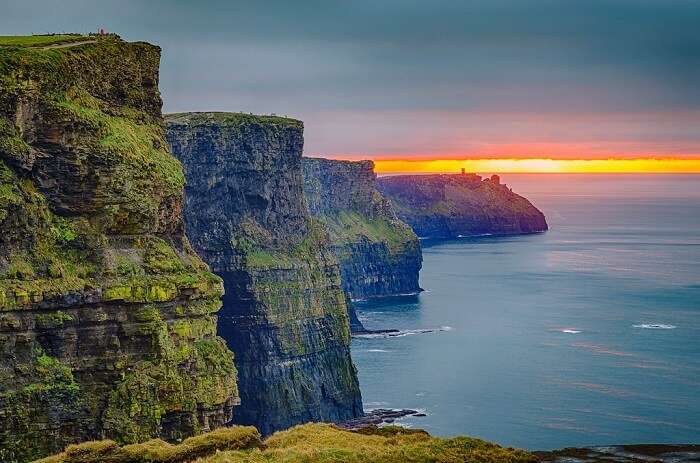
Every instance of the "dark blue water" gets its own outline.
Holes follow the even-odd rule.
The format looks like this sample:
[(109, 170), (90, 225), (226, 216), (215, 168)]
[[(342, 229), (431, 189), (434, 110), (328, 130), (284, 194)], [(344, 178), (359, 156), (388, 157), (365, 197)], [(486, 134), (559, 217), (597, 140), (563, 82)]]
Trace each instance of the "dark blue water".
[(359, 314), (368, 328), (395, 328), (407, 330), (442, 327), (442, 331), (391, 338), (355, 338), (352, 345), (366, 408), (403, 407), (423, 409), (428, 417), (406, 419), (404, 423), (444, 436), (467, 434), (518, 447), (541, 449), (598, 444), (645, 442), (700, 442), (700, 176), (662, 176), (504, 175), (504, 180), (545, 212), (552, 230), (542, 235), (501, 238), (462, 239), (448, 242), (425, 242), (420, 296), (359, 304)]

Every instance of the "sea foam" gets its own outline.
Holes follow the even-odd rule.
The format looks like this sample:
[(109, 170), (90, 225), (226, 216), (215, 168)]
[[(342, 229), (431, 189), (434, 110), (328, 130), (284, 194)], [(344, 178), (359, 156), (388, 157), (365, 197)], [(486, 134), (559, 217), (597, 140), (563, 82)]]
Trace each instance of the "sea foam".
[(664, 324), (652, 323), (650, 324), (641, 324), (633, 325), (634, 328), (649, 329), (665, 329), (665, 330), (678, 328), (674, 325), (668, 324)]

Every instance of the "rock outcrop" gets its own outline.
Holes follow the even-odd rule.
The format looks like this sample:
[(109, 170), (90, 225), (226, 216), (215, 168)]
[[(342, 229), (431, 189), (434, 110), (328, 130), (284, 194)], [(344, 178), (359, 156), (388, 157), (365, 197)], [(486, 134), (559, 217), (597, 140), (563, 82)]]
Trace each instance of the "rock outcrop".
[(309, 216), (302, 190), (301, 156), (303, 145), (303, 124), (293, 119), (229, 113), (184, 113), (166, 117), (168, 139), (174, 152), (184, 164), (187, 179), (185, 212), (188, 234), (195, 249), (225, 281), (224, 307), (219, 317), (219, 331), (236, 354), (241, 402), (233, 419), (238, 423), (255, 425), (264, 435), (299, 423), (311, 421), (343, 421), (362, 414), (360, 391), (349, 351), (350, 334), (346, 304), (341, 285), (338, 263), (330, 249), (328, 235), (323, 225)]
[(373, 170), (373, 161), (342, 161), (317, 158), (304, 158), (302, 163), (304, 172), (304, 191), (310, 212), (327, 226), (330, 233), (332, 248), (340, 263), (344, 291), (351, 299), (363, 299), (382, 296), (416, 293), (421, 290), (419, 286), (419, 273), (422, 263), (422, 255), (418, 238), (408, 225), (399, 220), (391, 204), (376, 190), (376, 175)]
[(160, 48), (144, 43), (127, 43), (112, 35), (63, 48), (0, 47), (0, 462), (23, 461), (61, 450), (66, 444), (89, 439), (111, 438), (125, 444), (154, 437), (175, 440), (228, 423), (238, 398), (233, 356), (216, 332), (216, 314), (221, 305), (222, 283), (192, 250), (184, 234), (181, 211), (184, 177), (180, 163), (169, 153), (162, 124), (158, 76)]
[(385, 176), (378, 179), (378, 188), (395, 206), (399, 217), (411, 226), (418, 236), (428, 238), (452, 238), (464, 236), (525, 234), (546, 231), (548, 227), (544, 215), (525, 198), (516, 194), (499, 180), (497, 174), (485, 180), (476, 174), (460, 174), (414, 175)]

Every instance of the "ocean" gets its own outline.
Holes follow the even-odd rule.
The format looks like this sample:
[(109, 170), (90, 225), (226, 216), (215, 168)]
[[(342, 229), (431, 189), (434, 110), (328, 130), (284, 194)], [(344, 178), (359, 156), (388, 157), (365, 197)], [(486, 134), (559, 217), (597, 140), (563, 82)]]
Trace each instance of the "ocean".
[(700, 443), (700, 175), (665, 175), (503, 174), (502, 180), (545, 212), (550, 228), (547, 233), (524, 236), (464, 238), (450, 241), (423, 240), (424, 262), (420, 282), (425, 291), (418, 296), (390, 298), (356, 303), (360, 317), (368, 329), (396, 328), (403, 331), (399, 337), (360, 337), (353, 339), (352, 352), (359, 376), (365, 408), (414, 408), (428, 416), (406, 418), (399, 422), (441, 436), (468, 435), (528, 449), (627, 443)]

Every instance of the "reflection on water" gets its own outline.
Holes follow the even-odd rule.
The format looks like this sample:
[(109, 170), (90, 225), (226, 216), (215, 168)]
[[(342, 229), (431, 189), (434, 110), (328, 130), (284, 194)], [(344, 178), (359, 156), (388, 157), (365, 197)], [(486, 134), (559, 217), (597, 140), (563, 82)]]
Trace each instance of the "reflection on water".
[(627, 442), (700, 442), (700, 176), (580, 176), (536, 177), (502, 176), (546, 213), (552, 231), (533, 236), (465, 238), (447, 242), (423, 242), (425, 260), (420, 284), (427, 290), (418, 296), (360, 303), (358, 309), (364, 324), (371, 329), (395, 328), (414, 335), (353, 339), (353, 350), (366, 406), (424, 408), (428, 417), (407, 419), (403, 422), (442, 435), (469, 434), (516, 446), (543, 448)]

